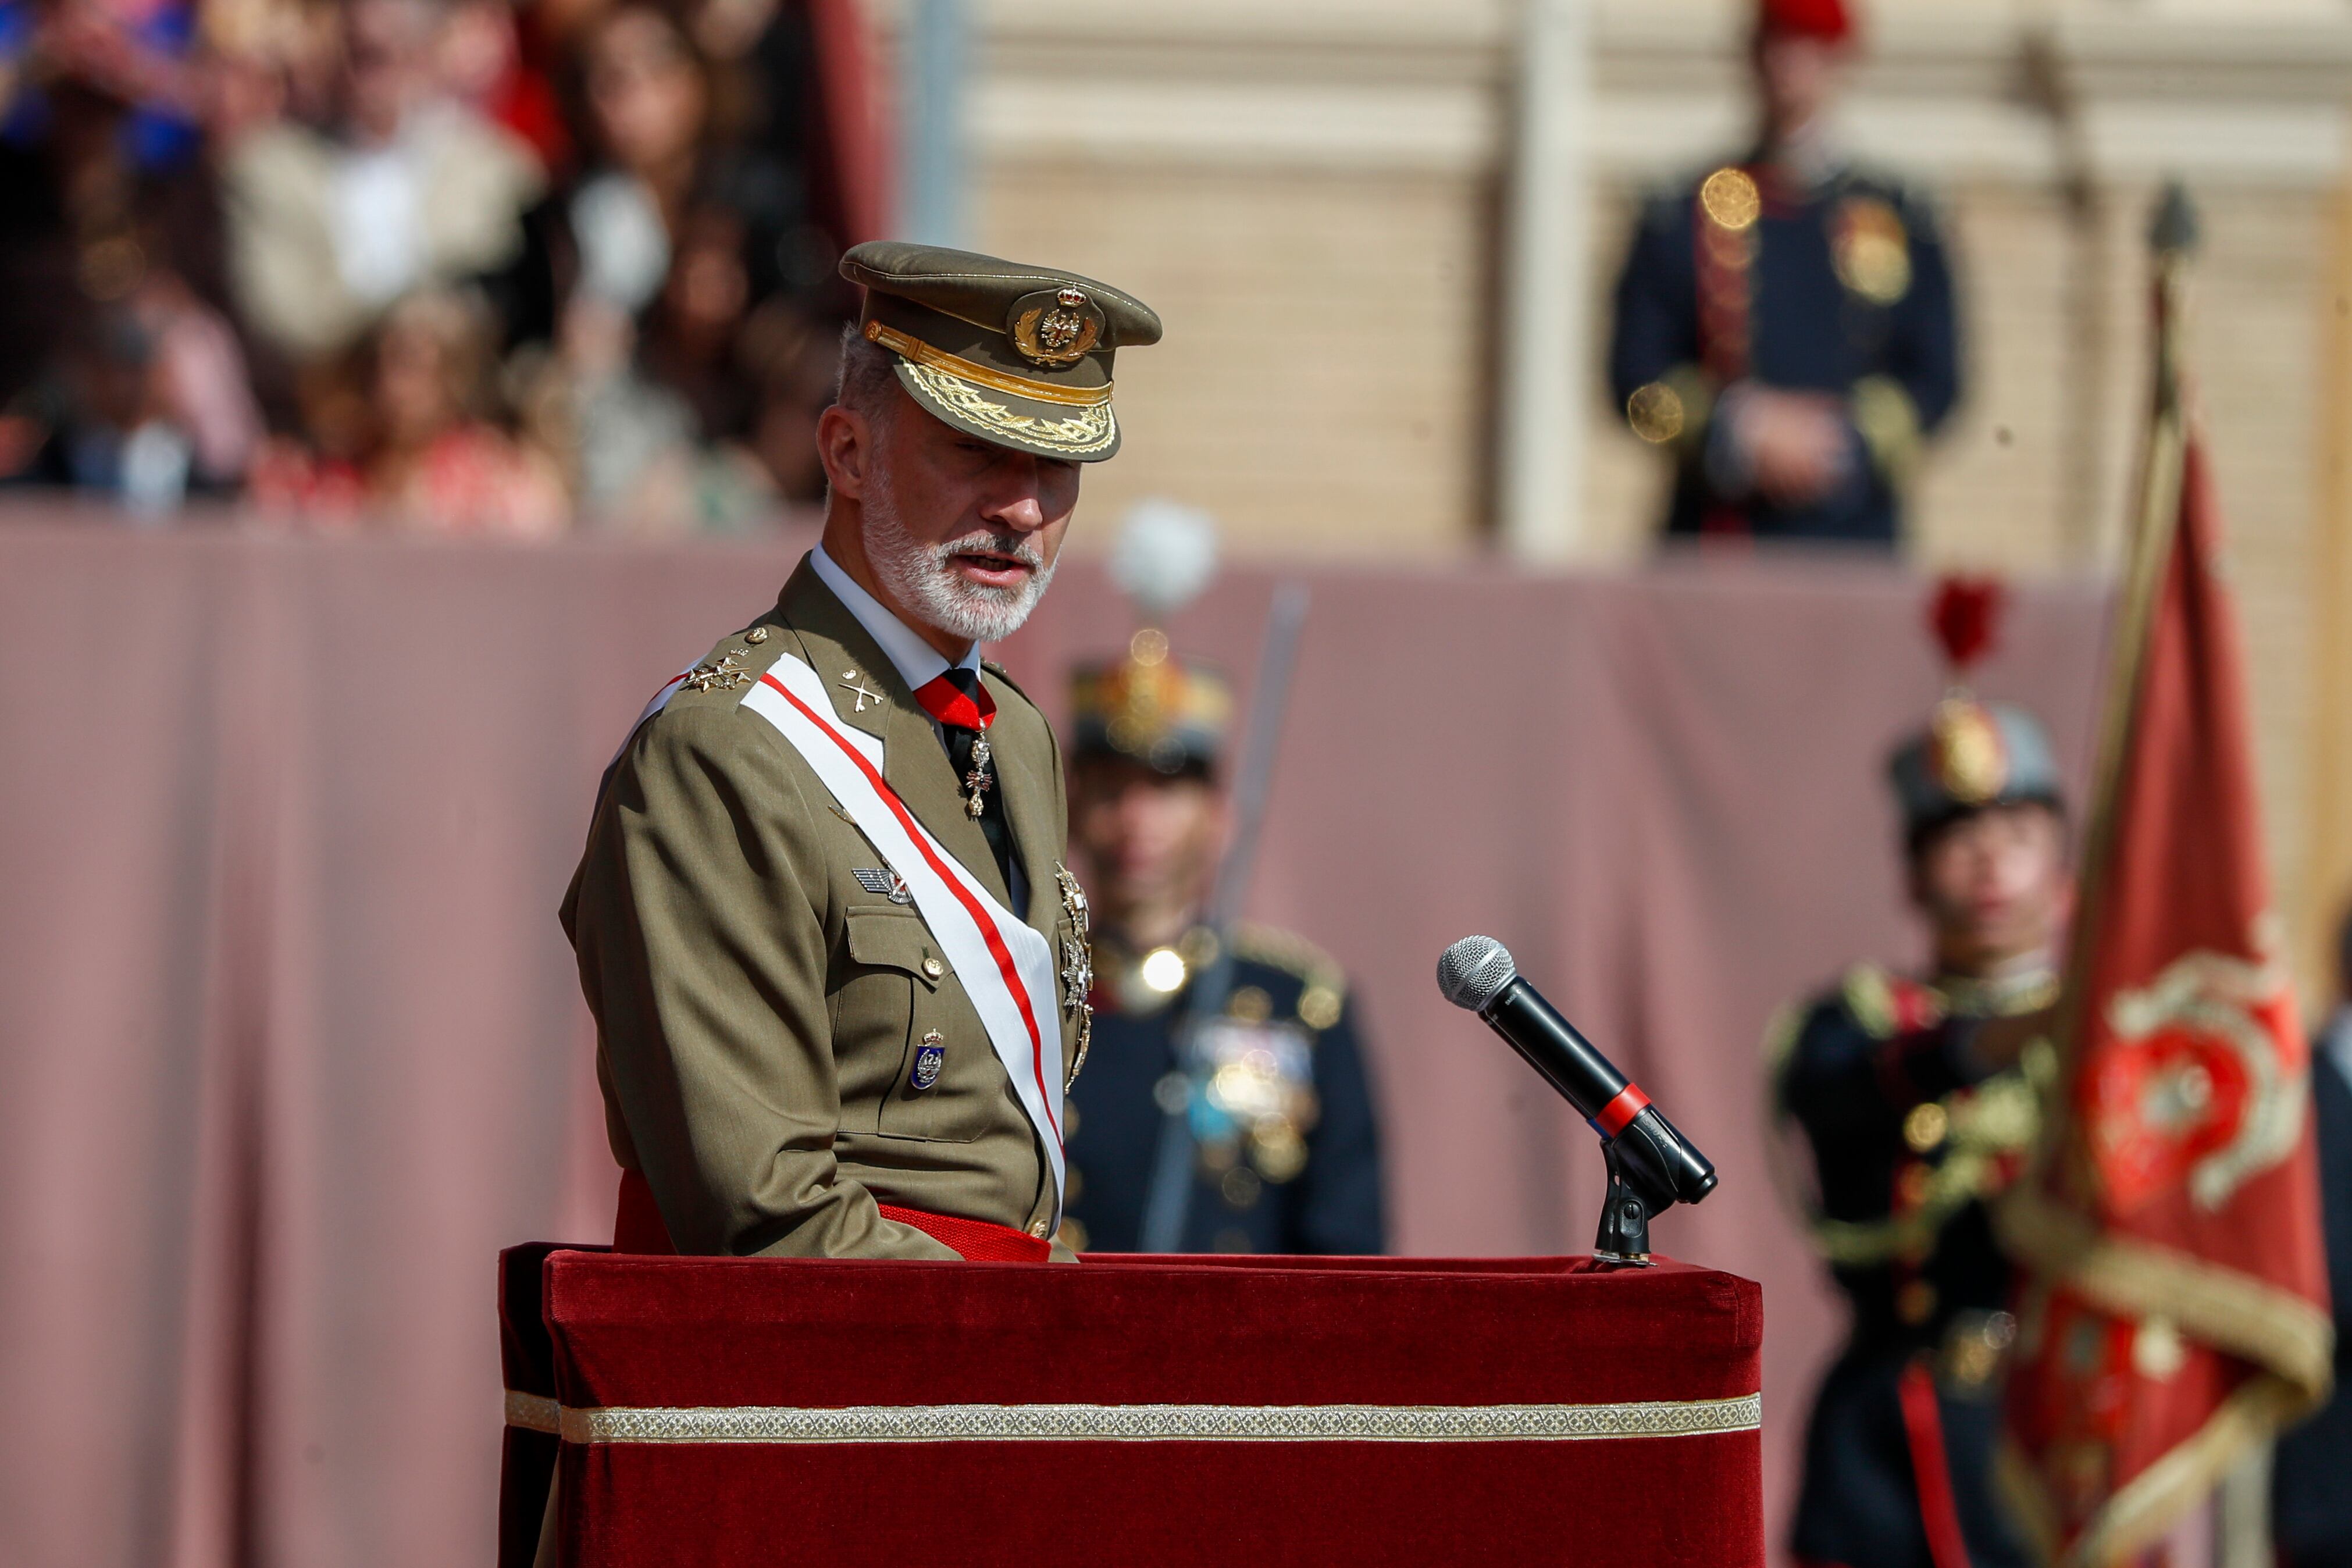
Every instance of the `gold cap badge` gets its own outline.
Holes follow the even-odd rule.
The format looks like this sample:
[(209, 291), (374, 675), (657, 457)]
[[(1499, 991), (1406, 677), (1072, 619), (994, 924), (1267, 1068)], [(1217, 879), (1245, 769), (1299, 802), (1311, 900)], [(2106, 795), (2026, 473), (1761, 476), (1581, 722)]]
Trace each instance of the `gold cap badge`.
[(1995, 717), (1978, 701), (1956, 695), (1938, 703), (1931, 721), (1929, 766), (1933, 777), (1953, 801), (1969, 805), (1979, 805), (2000, 796), (2010, 780), (2008, 750)]
[(1071, 285), (1026, 296), (1013, 305), (1006, 332), (1022, 356), (1039, 365), (1058, 366), (1074, 363), (1093, 349), (1102, 334), (1104, 318), (1084, 289)]

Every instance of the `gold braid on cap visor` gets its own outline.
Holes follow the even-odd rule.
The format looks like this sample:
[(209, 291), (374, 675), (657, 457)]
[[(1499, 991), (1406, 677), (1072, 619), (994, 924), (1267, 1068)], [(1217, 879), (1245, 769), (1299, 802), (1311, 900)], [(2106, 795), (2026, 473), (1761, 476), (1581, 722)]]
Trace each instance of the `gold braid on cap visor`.
[[(995, 371), (933, 348), (875, 321), (865, 326), (866, 338), (899, 354), (913, 385), (947, 413), (980, 430), (1029, 444), (1076, 460), (1108, 451), (1118, 441), (1118, 426), (1109, 404), (1110, 387), (1081, 389), (1055, 386)], [(1064, 404), (1082, 403), (1068, 418), (1053, 419), (1019, 412), (985, 396), (975, 383)]]
[(946, 352), (877, 321), (868, 321), (862, 330), (866, 339), (888, 349), (918, 366), (940, 372), (1006, 394), (1064, 405), (1088, 407), (1107, 405), (1113, 397), (1110, 383), (1098, 387), (1074, 387), (1034, 379), (991, 368)]

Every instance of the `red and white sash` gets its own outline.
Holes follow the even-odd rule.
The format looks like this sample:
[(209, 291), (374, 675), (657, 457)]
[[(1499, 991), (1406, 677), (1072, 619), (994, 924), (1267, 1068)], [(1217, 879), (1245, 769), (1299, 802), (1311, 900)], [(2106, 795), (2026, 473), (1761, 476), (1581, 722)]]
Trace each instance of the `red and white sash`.
[[(1055, 1224), (1059, 1224), (1066, 1173), (1060, 1122), (1063, 1072), (1055, 968), (1048, 939), (1005, 909), (927, 829), (884, 779), (882, 742), (838, 721), (820, 676), (804, 662), (786, 652), (743, 693), (741, 706), (768, 721), (803, 759), (912, 894), (915, 908), (963, 985), (1046, 1153), (1053, 1179)], [(638, 722), (658, 711), (683, 683), (684, 676), (659, 692)]]

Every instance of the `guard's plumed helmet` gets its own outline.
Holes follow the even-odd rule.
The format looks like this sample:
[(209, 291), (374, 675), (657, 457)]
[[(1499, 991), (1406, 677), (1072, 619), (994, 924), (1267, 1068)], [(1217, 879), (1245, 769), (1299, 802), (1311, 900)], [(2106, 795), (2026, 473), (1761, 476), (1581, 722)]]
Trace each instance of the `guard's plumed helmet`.
[(1962, 816), (1990, 806), (2032, 803), (2063, 810), (2063, 782), (2048, 736), (2030, 713), (2011, 704), (1979, 700), (1963, 684), (1969, 668), (1990, 648), (2003, 597), (1997, 583), (1947, 579), (1933, 601), (1930, 618), (1949, 663), (1951, 687), (1935, 708), (1925, 730), (1906, 739), (1889, 757), (1888, 773), (1903, 814), (1906, 840), (1915, 847), (1933, 831)]
[(1234, 700), (1230, 685), (1208, 665), (1171, 655), (1165, 635), (1151, 627), (1135, 633), (1126, 658), (1076, 668), (1073, 675), (1073, 755), (1078, 757), (1110, 755), (1138, 761), (1168, 776), (1213, 774), (1232, 721)]
[(1172, 654), (1168, 637), (1157, 627), (1200, 594), (1214, 576), (1218, 549), (1214, 523), (1205, 511), (1154, 497), (1130, 508), (1108, 562), (1110, 576), (1147, 623), (1131, 637), (1125, 658), (1081, 664), (1073, 671), (1073, 752), (1076, 757), (1115, 756), (1140, 762), (1164, 775), (1214, 774), (1235, 708), (1231, 685), (1212, 666)]

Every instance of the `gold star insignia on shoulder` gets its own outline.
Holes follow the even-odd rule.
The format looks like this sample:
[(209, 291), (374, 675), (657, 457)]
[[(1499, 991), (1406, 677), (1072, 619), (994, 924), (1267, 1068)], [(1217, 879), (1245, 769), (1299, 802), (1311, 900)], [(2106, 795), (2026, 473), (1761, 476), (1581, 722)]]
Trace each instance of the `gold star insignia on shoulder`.
[(684, 685), (698, 691), (730, 690), (750, 683), (752, 677), (740, 663), (735, 653), (730, 652), (715, 661), (707, 661), (695, 667), (685, 679)]

